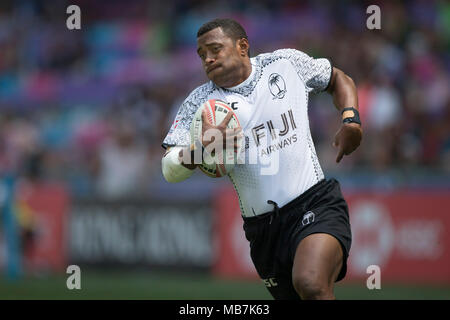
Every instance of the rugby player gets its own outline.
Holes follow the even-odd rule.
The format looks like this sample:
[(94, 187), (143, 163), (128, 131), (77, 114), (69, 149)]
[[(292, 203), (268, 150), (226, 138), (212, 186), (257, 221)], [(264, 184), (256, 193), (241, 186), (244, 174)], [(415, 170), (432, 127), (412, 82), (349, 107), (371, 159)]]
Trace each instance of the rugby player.
[[(297, 49), (282, 49), (250, 58), (250, 46), (246, 32), (239, 23), (231, 19), (214, 19), (200, 27), (197, 34), (198, 54), (209, 81), (193, 90), (181, 105), (174, 122), (163, 142), (166, 152), (162, 160), (163, 176), (170, 182), (180, 182), (190, 177), (198, 165), (192, 160), (186, 161), (185, 153), (192, 153), (195, 148), (190, 142), (189, 128), (196, 110), (208, 99), (220, 99), (231, 104), (243, 131), (227, 129), (226, 125), (231, 117), (231, 113), (218, 125), (211, 124), (203, 114), (202, 118), (203, 130), (216, 129), (222, 133), (224, 146), (232, 139), (237, 139), (243, 134), (245, 138), (245, 153), (257, 152), (258, 157), (269, 159), (276, 156), (279, 162), (278, 170), (271, 174), (261, 174), (261, 164), (238, 163), (228, 175), (236, 190), (244, 223), (245, 236), (250, 243), (251, 258), (259, 275), (275, 299), (334, 299), (334, 283), (344, 278), (351, 244), (351, 232), (347, 204), (335, 179), (326, 179), (319, 163), (309, 128), (308, 109), (308, 96), (326, 91), (332, 95), (334, 104), (342, 118), (342, 124), (335, 136), (333, 144), (337, 149), (336, 161), (340, 162), (344, 155), (349, 155), (361, 144), (362, 132), (359, 116), (357, 92), (353, 80), (338, 68), (332, 66), (328, 59), (311, 57)], [(212, 140), (202, 139), (201, 143), (205, 148)]]

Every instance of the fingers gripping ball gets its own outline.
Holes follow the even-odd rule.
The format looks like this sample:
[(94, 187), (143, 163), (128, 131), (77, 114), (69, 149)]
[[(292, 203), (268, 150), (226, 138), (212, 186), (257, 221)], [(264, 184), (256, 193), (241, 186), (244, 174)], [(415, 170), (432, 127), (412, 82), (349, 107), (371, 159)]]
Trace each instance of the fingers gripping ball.
[[(201, 137), (202, 133), (202, 113), (205, 108), (206, 112), (206, 118), (209, 123), (214, 126), (219, 126), (226, 117), (228, 113), (232, 112), (232, 116), (226, 128), (231, 129), (240, 128), (239, 120), (228, 103), (220, 100), (210, 99), (198, 108), (195, 114), (190, 128), (191, 144), (193, 144), (197, 141), (202, 141)], [(206, 147), (206, 151), (211, 151), (203, 153), (203, 161), (201, 165), (199, 165), (200, 170), (209, 176), (215, 178), (224, 176), (231, 172), (237, 161), (237, 153), (232, 145), (229, 147), (225, 146), (221, 143), (215, 143), (214, 146), (210, 145)], [(204, 132), (204, 138), (213, 135), (216, 140), (217, 131)], [(242, 146), (242, 139), (238, 139), (238, 150), (240, 150)]]

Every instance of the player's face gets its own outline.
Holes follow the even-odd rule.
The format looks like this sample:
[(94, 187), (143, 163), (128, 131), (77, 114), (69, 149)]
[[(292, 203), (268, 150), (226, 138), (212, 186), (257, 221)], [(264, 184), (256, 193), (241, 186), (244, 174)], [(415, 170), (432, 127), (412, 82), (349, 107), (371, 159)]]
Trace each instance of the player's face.
[(220, 27), (212, 30), (197, 38), (198, 48), (197, 52), (202, 61), (203, 67), (206, 73), (207, 77), (217, 85), (223, 87), (230, 87), (238, 84), (242, 75), (242, 71), (244, 64), (244, 60), (249, 58), (243, 53), (242, 47), (238, 43), (245, 40), (241, 40), (235, 41), (224, 33)]

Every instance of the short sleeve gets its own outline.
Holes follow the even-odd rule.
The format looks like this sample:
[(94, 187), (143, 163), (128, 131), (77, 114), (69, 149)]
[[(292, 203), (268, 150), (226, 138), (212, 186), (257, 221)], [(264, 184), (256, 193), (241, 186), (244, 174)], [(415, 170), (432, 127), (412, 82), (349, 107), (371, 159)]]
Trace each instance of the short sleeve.
[(177, 113), (175, 119), (172, 124), (170, 128), (168, 133), (164, 139), (162, 144), (163, 148), (167, 149), (168, 147), (175, 146), (185, 146), (189, 145), (190, 138), (189, 135), (189, 129), (192, 118), (189, 122), (189, 119), (187, 111), (188, 108), (185, 103), (183, 103)]
[(304, 82), (308, 92), (317, 93), (326, 90), (330, 84), (332, 73), (332, 66), (330, 60), (325, 58), (313, 58), (301, 51), (294, 49), (282, 49), (274, 52), (274, 54), (279, 54), (286, 58), (291, 62), (299, 76)]
[(195, 113), (202, 103), (204, 103), (207, 99), (209, 94), (213, 92), (214, 86), (210, 82), (195, 89), (184, 101), (181, 105), (170, 128), (168, 133), (164, 139), (162, 145), (164, 149), (174, 146), (186, 146), (190, 145), (190, 127)]

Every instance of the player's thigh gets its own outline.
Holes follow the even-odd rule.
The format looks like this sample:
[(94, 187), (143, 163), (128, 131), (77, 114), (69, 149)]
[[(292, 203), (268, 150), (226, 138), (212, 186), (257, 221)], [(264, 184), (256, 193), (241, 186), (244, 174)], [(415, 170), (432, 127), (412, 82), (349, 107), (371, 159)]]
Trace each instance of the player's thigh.
[(343, 264), (343, 251), (340, 242), (332, 235), (325, 233), (314, 233), (301, 240), (297, 247), (294, 258), (292, 274), (294, 285), (306, 282), (312, 283), (315, 285), (320, 285), (332, 287), (339, 274)]

